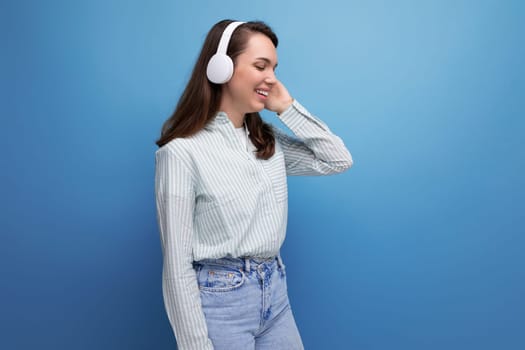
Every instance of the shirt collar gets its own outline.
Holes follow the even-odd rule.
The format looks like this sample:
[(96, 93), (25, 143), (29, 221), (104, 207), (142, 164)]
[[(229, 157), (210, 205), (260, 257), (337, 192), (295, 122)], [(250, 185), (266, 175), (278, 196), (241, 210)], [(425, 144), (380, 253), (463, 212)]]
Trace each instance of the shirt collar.
[(208, 125), (211, 128), (215, 128), (222, 127), (229, 124), (233, 127), (233, 124), (225, 112), (221, 111), (220, 111), (216, 113), (216, 114), (210, 121)]

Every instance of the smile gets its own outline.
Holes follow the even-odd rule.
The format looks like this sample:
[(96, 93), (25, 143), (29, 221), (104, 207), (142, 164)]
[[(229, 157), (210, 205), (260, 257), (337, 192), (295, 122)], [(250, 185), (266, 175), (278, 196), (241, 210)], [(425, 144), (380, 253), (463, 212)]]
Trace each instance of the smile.
[(268, 91), (266, 91), (257, 89), (255, 90), (256, 92), (257, 93), (266, 97), (268, 96)]

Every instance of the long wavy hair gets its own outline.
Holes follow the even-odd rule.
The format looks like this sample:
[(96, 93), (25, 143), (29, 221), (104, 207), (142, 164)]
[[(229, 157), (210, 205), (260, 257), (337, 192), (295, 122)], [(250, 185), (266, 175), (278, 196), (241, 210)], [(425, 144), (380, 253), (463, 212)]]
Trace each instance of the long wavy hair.
[[(208, 122), (214, 118), (220, 107), (222, 92), (221, 85), (212, 83), (207, 79), (206, 72), (208, 61), (216, 53), (219, 41), (225, 28), (233, 20), (222, 20), (214, 25), (208, 33), (187, 85), (183, 92), (173, 113), (163, 125), (160, 138), (155, 143), (160, 147), (174, 139), (187, 137), (193, 135), (202, 129)], [(258, 112), (245, 114), (245, 121), (250, 134), (250, 139), (257, 149), (256, 156), (262, 159), (269, 159), (275, 152), (275, 139), (273, 131), (270, 125), (264, 122)], [(260, 21), (245, 22), (233, 32), (227, 50), (227, 55), (231, 57), (235, 65), (236, 59), (246, 48), (250, 36), (254, 33), (261, 33), (267, 36), (277, 49), (278, 38), (268, 25)]]

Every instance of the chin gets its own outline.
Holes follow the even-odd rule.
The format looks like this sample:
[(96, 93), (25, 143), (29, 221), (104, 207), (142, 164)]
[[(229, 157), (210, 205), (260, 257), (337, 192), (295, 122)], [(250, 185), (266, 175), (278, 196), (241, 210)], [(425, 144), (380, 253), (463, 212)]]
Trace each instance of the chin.
[(260, 112), (265, 108), (264, 104), (258, 104), (252, 107), (252, 111), (247, 113), (253, 113)]

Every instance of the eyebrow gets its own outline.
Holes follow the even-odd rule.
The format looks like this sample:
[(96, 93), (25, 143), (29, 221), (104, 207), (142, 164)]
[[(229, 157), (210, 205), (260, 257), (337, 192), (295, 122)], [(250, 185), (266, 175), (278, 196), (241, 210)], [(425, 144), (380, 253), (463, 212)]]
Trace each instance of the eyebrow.
[[(269, 59), (265, 57), (259, 57), (255, 59), (258, 60), (262, 60), (269, 64), (271, 64), (271, 63), (270, 59)], [(275, 63), (274, 70), (277, 67), (278, 63)]]

